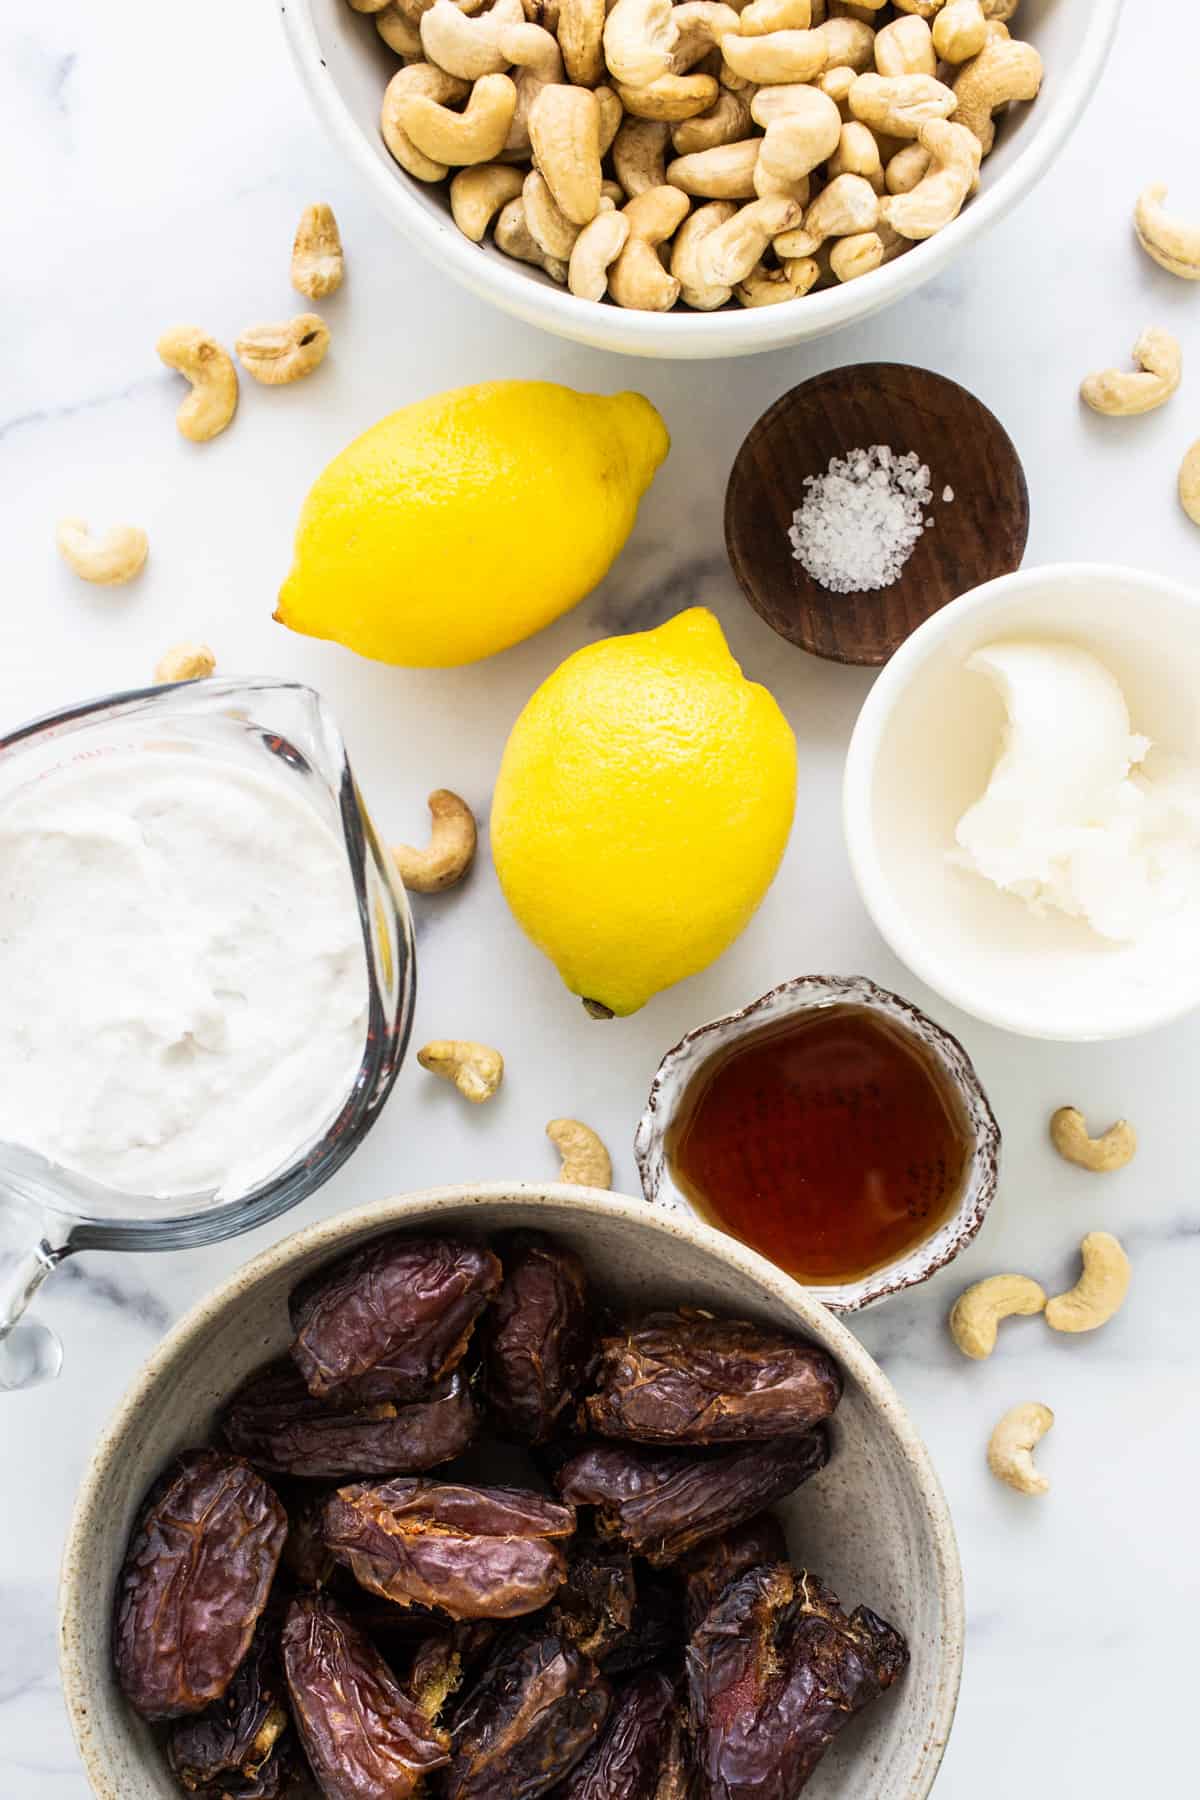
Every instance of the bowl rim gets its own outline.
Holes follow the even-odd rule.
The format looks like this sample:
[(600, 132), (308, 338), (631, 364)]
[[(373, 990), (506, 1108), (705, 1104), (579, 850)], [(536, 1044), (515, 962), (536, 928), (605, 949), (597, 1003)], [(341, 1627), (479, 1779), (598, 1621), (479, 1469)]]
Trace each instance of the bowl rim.
[(958, 217), (934, 237), (861, 280), (806, 297), (802, 307), (772, 306), (706, 314), (656, 314), (607, 306), (576, 298), (526, 266), (483, 253), (444, 216), (431, 216), (414, 200), (405, 171), (386, 167), (353, 116), (322, 56), (310, 0), (278, 0), (285, 37), (304, 88), (330, 136), (366, 183), (384, 214), (435, 264), (472, 292), (526, 323), (579, 342), (624, 353), (689, 358), (758, 353), (824, 335), (869, 316), (938, 275), (967, 244), (1013, 208), (1047, 171), (1084, 113), (1097, 86), (1119, 22), (1123, 0), (1093, 0), (1067, 67), (1055, 76), (1042, 105), (1046, 120), (1007, 170), (987, 184)]
[[(761, 1015), (783, 1017), (839, 1002), (915, 1022), (914, 1034), (932, 1041), (941, 1064), (968, 1101), (977, 1122), (968, 1180), (958, 1205), (930, 1237), (865, 1275), (837, 1283), (795, 1282), (812, 1300), (838, 1317), (855, 1313), (923, 1283), (966, 1251), (981, 1229), (998, 1190), (1002, 1139), (999, 1124), (971, 1057), (958, 1037), (914, 1002), (862, 975), (815, 974), (788, 978), (749, 1003), (693, 1027), (665, 1053), (651, 1081), (646, 1107), (635, 1132), (634, 1154), (645, 1197), (651, 1205), (681, 1208), (692, 1220), (703, 1222), (672, 1176), (665, 1152), (669, 1127), (689, 1086), (709, 1060), (719, 1054), (721, 1044), (754, 1035)], [(692, 1052), (711, 1038), (714, 1046), (689, 1073)]]
[(941, 1665), (933, 1718), (909, 1800), (924, 1800), (936, 1780), (955, 1715), (962, 1676), (965, 1624), (962, 1568), (951, 1513), (930, 1455), (886, 1374), (843, 1323), (782, 1271), (735, 1240), (693, 1220), (648, 1206), (645, 1200), (567, 1184), (493, 1181), (439, 1186), (370, 1202), (301, 1228), (253, 1257), (195, 1303), (152, 1351), (124, 1393), (95, 1446), (72, 1509), (61, 1560), (58, 1599), (59, 1668), (64, 1701), (84, 1770), (99, 1800), (121, 1800), (99, 1760), (87, 1723), (92, 1701), (84, 1665), (76, 1650), (78, 1615), (95, 1601), (84, 1575), (90, 1534), (106, 1528), (98, 1516), (100, 1491), (144, 1400), (169, 1365), (185, 1357), (212, 1320), (301, 1255), (344, 1247), (377, 1231), (435, 1219), (439, 1212), (513, 1201), (563, 1204), (579, 1212), (687, 1240), (716, 1259), (730, 1265), (796, 1313), (801, 1329), (815, 1329), (861, 1388), (908, 1464), (928, 1524), (946, 1626), (936, 1651)]
[(930, 662), (947, 635), (963, 621), (996, 605), (1046, 587), (1128, 586), (1200, 608), (1200, 590), (1176, 579), (1125, 565), (1079, 561), (1033, 565), (996, 578), (964, 593), (918, 627), (882, 669), (859, 711), (846, 754), (842, 787), (842, 826), (853, 877), (866, 910), (884, 940), (909, 971), (947, 1001), (981, 1022), (1027, 1038), (1053, 1042), (1114, 1042), (1133, 1037), (1176, 1021), (1197, 1008), (1200, 992), (1173, 989), (1167, 1003), (1116, 1030), (1096, 1022), (1065, 1031), (1049, 1029), (1021, 1013), (983, 1002), (976, 996), (969, 978), (955, 976), (897, 906), (877, 852), (871, 820), (871, 792), (884, 732), (899, 697), (918, 670)]

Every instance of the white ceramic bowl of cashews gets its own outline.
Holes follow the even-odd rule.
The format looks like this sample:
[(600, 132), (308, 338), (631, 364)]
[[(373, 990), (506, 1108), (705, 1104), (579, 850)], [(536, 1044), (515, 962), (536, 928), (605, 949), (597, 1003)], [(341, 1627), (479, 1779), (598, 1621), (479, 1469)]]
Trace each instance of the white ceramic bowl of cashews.
[[(697, 358), (754, 353), (822, 335), (879, 310), (930, 278), (1025, 194), (1053, 161), (1097, 85), (1122, 0), (866, 0), (881, 22), (878, 33), (861, 18), (824, 18), (828, 0), (609, 0), (567, 0), (287, 0), (282, 20), (301, 75), (328, 130), (401, 232), (469, 289), (529, 323), (587, 344), (629, 354)], [(969, 152), (972, 139), (991, 140), (993, 104), (997, 129), (978, 176)], [(975, 57), (962, 59), (983, 27), (990, 37)]]

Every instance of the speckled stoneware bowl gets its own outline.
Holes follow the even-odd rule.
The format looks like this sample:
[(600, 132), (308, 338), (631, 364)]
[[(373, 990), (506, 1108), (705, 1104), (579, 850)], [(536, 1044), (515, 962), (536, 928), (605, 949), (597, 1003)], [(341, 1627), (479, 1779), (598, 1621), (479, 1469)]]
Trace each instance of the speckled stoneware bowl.
[(862, 977), (812, 976), (786, 982), (745, 1007), (695, 1028), (666, 1054), (652, 1082), (647, 1107), (635, 1134), (635, 1156), (647, 1200), (670, 1211), (695, 1217), (691, 1202), (675, 1184), (666, 1154), (667, 1135), (690, 1082), (710, 1058), (765, 1027), (821, 1006), (852, 1005), (876, 1012), (913, 1036), (948, 1078), (963, 1104), (973, 1147), (959, 1204), (934, 1234), (903, 1256), (860, 1278), (837, 1285), (804, 1284), (804, 1292), (835, 1312), (852, 1312), (918, 1284), (954, 1259), (976, 1235), (996, 1193), (1001, 1133), (975, 1070), (961, 1043), (911, 1003)]
[(146, 1364), (96, 1448), (70, 1525), (61, 1578), (60, 1651), (64, 1695), (88, 1777), (99, 1800), (178, 1800), (178, 1792), (149, 1728), (128, 1709), (114, 1684), (108, 1654), (113, 1582), (141, 1495), (175, 1452), (206, 1439), (219, 1404), (254, 1367), (284, 1349), (289, 1340), (287, 1294), (302, 1276), (384, 1231), (400, 1227), (491, 1236), (511, 1228), (535, 1226), (552, 1232), (581, 1254), (601, 1294), (637, 1314), (655, 1305), (688, 1302), (801, 1331), (836, 1357), (846, 1377), (845, 1397), (834, 1421), (835, 1453), (828, 1467), (782, 1506), (794, 1555), (825, 1576), (846, 1605), (865, 1602), (904, 1629), (912, 1650), (912, 1665), (900, 1684), (845, 1730), (806, 1789), (806, 1800), (922, 1800), (933, 1785), (954, 1715), (964, 1650), (961, 1572), (952, 1524), (930, 1459), (889, 1383), (855, 1338), (824, 1308), (767, 1262), (718, 1232), (634, 1200), (573, 1187), (497, 1183), (429, 1191), (373, 1204), (305, 1229), (255, 1259), (186, 1315)]

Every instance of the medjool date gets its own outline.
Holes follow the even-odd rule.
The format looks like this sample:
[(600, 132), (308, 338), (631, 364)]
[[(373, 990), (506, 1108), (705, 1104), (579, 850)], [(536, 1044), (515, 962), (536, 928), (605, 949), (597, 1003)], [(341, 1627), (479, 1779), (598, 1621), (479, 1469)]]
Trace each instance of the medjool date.
[(421, 1791), (426, 1775), (448, 1764), (448, 1741), (403, 1689), (380, 1654), (346, 1614), (326, 1596), (300, 1596), (290, 1605), (282, 1633), (282, 1654), (293, 1715), (310, 1766), (326, 1800), (408, 1800)]
[(310, 1391), (319, 1397), (339, 1389), (356, 1404), (419, 1398), (460, 1364), (480, 1312), (501, 1286), (501, 1263), (489, 1250), (449, 1240), (387, 1236), (301, 1283), (291, 1297), (292, 1324), (297, 1336), (291, 1352)]
[(863, 1607), (847, 1617), (835, 1597), (812, 1576), (778, 1564), (752, 1570), (727, 1589), (692, 1638), (687, 1654), (691, 1725), (696, 1741), (699, 1771), (709, 1800), (795, 1800), (840, 1727), (893, 1683), (907, 1666), (908, 1651), (900, 1633)]
[(194, 1794), (240, 1796), (244, 1800), (277, 1793), (282, 1785), (284, 1758), (282, 1741), (289, 1725), (283, 1700), (283, 1678), (278, 1656), (279, 1611), (274, 1606), (259, 1622), (249, 1649), (225, 1694), (197, 1715), (176, 1721), (170, 1728), (167, 1743), (169, 1764), (184, 1788)]
[(833, 1413), (842, 1395), (842, 1378), (831, 1358), (817, 1347), (743, 1321), (716, 1319), (704, 1314), (662, 1314), (602, 1343), (596, 1393), (585, 1402), (589, 1424), (599, 1434), (646, 1443), (719, 1445), (801, 1435)]
[(346, 1480), (361, 1477), (422, 1472), (454, 1458), (470, 1444), (478, 1422), (468, 1383), (461, 1372), (456, 1372), (423, 1399), (407, 1402), (384, 1401), (357, 1410), (339, 1403), (337, 1389), (328, 1400), (312, 1395), (292, 1362), (284, 1360), (257, 1372), (235, 1395), (222, 1416), (221, 1431), (229, 1447), (264, 1471), (308, 1479)]
[(567, 1420), (585, 1373), (590, 1347), (587, 1287), (582, 1265), (573, 1253), (538, 1235), (521, 1232), (502, 1245), (505, 1279), (483, 1326), (485, 1387), (492, 1418), (501, 1434), (530, 1445), (545, 1443)]
[(782, 1526), (774, 1515), (764, 1511), (731, 1531), (698, 1547), (681, 1562), (679, 1569), (684, 1581), (686, 1621), (689, 1634), (695, 1630), (732, 1582), (755, 1567), (787, 1561), (787, 1545)]
[(566, 1579), (556, 1594), (550, 1616), (551, 1627), (598, 1663), (630, 1633), (634, 1619), (637, 1591), (631, 1554), (618, 1543), (587, 1539), (576, 1542), (569, 1555)]
[(520, 1489), (476, 1488), (421, 1479), (400, 1479), (377, 1485), (360, 1484), (340, 1490), (326, 1504), (322, 1524), (324, 1539), (336, 1558), (348, 1567), (362, 1586), (402, 1606), (428, 1605), (456, 1619), (485, 1618), (509, 1619), (535, 1611), (547, 1603), (564, 1580), (567, 1558), (562, 1542), (574, 1532), (574, 1510)]
[(132, 1705), (146, 1718), (166, 1719), (200, 1712), (225, 1693), (250, 1645), (276, 1571), (287, 1530), (285, 1510), (267, 1483), (243, 1460), (214, 1450), (195, 1450), (183, 1454), (151, 1490), (131, 1537), (117, 1584), (113, 1625), (113, 1654), (119, 1684)]
[(598, 1740), (554, 1793), (554, 1800), (656, 1800), (665, 1754), (669, 1746), (673, 1720), (677, 1712), (676, 1683), (659, 1671), (637, 1677), (616, 1696)]
[(658, 1567), (675, 1561), (699, 1543), (728, 1531), (795, 1489), (825, 1465), (829, 1456), (828, 1433), (819, 1429), (801, 1438), (775, 1440), (715, 1454), (612, 1444), (592, 1445), (562, 1466), (555, 1480), (562, 1497), (573, 1504), (595, 1506), (597, 1527), (602, 1535), (616, 1537)]
[(611, 1691), (591, 1660), (554, 1633), (520, 1630), (503, 1634), (478, 1676), (461, 1698), (452, 1718), (452, 1761), (444, 1780), (447, 1800), (535, 1800), (562, 1779), (593, 1744), (610, 1707)]
[(630, 1630), (599, 1658), (601, 1669), (608, 1676), (629, 1675), (666, 1660), (678, 1659), (685, 1641), (682, 1593), (671, 1572), (665, 1575), (642, 1564), (636, 1570), (636, 1596)]

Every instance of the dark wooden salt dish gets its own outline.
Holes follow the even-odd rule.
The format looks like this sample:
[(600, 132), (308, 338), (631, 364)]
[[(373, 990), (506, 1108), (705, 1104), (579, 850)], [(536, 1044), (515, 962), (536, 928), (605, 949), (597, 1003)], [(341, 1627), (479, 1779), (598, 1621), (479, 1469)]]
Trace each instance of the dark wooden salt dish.
[[(725, 496), (726, 547), (736, 578), (753, 608), (780, 635), (815, 655), (846, 663), (881, 666), (918, 626), (961, 593), (1019, 567), (1029, 532), (1029, 501), (1024, 472), (1013, 443), (995, 416), (961, 385), (929, 371), (900, 364), (865, 363), (820, 374), (783, 395), (754, 425), (737, 454)], [(897, 455), (912, 451), (929, 467), (933, 499), (926, 510), (937, 522), (921, 534), (898, 580), (886, 589), (848, 595), (829, 591), (811, 578), (794, 556), (788, 530), (805, 496), (804, 477), (826, 473), (831, 458), (876, 444), (889, 445)], [(954, 489), (953, 503), (940, 499), (946, 485)]]

